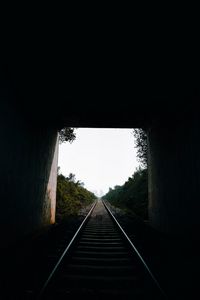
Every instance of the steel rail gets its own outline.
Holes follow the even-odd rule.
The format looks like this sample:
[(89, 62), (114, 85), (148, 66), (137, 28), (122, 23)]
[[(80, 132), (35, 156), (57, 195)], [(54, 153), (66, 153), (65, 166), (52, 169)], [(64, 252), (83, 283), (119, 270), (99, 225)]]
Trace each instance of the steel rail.
[(48, 278), (45, 282), (37, 297), (38, 300), (41, 299), (50, 281), (55, 274), (60, 264), (64, 257), (69, 251), (78, 235), (91, 214), (97, 203), (97, 201), (95, 201), (94, 205), (92, 207), (85, 218), (82, 222), (75, 234), (68, 245), (65, 249), (64, 251), (60, 257), (57, 263), (50, 274)]
[(151, 271), (147, 264), (135, 246), (128, 236), (119, 223), (111, 211), (103, 200), (102, 201), (102, 202), (107, 210), (109, 214), (117, 225), (121, 231), (131, 247), (132, 247), (142, 263), (145, 268), (148, 272), (150, 276), (162, 294), (167, 300), (168, 298), (167, 296), (161, 287), (158, 281)]

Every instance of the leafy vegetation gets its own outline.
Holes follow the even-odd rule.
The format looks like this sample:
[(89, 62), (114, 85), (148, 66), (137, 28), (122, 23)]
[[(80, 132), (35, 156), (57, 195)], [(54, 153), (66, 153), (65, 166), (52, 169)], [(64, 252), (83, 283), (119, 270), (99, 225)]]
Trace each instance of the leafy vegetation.
[(76, 139), (76, 135), (74, 131), (76, 129), (69, 127), (66, 127), (62, 128), (59, 132), (59, 142), (61, 143), (65, 142), (69, 142), (71, 143)]
[(141, 165), (141, 167), (137, 169), (131, 177), (129, 177), (127, 181), (121, 186), (115, 186), (114, 189), (110, 188), (108, 193), (102, 198), (108, 200), (111, 204), (124, 210), (129, 213), (133, 213), (137, 215), (143, 219), (148, 219), (148, 186), (147, 163), (147, 136), (145, 130), (140, 128), (138, 128), (133, 130), (133, 134), (135, 138), (135, 146), (137, 149), (137, 158)]
[(145, 130), (141, 128), (137, 128), (133, 129), (133, 134), (135, 138), (135, 146), (137, 149), (137, 157), (139, 161), (140, 162), (142, 167), (147, 168), (147, 135)]
[(83, 183), (79, 181), (76, 181), (75, 176), (74, 174), (69, 174), (68, 178), (61, 174), (58, 174), (57, 181), (57, 190), (56, 213), (56, 222), (58, 222), (63, 221), (66, 217), (79, 214), (80, 209), (81, 209), (90, 204), (94, 201), (96, 197), (94, 194), (83, 187)]
[(126, 212), (133, 213), (146, 220), (148, 217), (148, 208), (147, 210), (148, 202), (148, 196), (147, 173), (147, 169), (142, 169), (140, 168), (136, 170), (136, 172), (121, 186), (115, 186), (114, 189), (110, 188), (108, 193), (107, 194), (103, 196), (103, 199), (107, 200), (113, 205), (122, 209), (126, 211)]
[[(58, 173), (60, 172), (58, 167), (57, 185), (56, 206), (56, 222), (58, 223), (70, 216), (74, 216), (78, 214), (80, 210), (90, 204), (95, 200), (96, 196), (85, 188), (83, 183), (75, 180), (75, 175), (70, 173), (68, 177)], [(68, 142), (72, 143), (76, 139), (75, 128), (67, 127), (63, 127), (59, 132), (59, 143)]]

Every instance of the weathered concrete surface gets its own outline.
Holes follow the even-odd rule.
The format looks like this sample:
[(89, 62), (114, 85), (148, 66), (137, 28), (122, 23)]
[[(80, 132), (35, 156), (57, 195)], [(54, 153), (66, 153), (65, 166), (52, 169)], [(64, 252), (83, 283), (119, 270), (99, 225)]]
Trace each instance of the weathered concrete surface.
[[(51, 168), (49, 179), (47, 187), (46, 195), (45, 200), (46, 198), (45, 204), (47, 204), (46, 207), (46, 211), (45, 209), (44, 214), (47, 218), (50, 212), (50, 222), (51, 224), (55, 223), (56, 202), (56, 198), (57, 180), (57, 176), (58, 160), (58, 156), (59, 140), (59, 136), (57, 136), (57, 140), (55, 150)], [(49, 217), (47, 220), (47, 224), (49, 221)]]

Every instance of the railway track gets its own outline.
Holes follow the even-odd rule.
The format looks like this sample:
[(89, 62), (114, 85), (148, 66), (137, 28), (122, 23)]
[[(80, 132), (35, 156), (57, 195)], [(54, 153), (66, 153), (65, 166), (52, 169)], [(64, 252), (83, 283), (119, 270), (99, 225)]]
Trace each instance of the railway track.
[(87, 299), (123, 299), (153, 299), (167, 299), (157, 281), (139, 253), (108, 208), (104, 202), (98, 200), (94, 205), (79, 228), (74, 237), (61, 256), (53, 271), (52, 271), (36, 299), (65, 299), (75, 297), (87, 297)]

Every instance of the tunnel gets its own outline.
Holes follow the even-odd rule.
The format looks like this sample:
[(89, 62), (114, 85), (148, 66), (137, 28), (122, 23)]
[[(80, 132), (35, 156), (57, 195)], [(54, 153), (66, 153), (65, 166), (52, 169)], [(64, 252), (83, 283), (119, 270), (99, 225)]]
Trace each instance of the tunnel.
[(169, 234), (183, 234), (198, 230), (200, 226), (199, 212), (200, 206), (199, 198), (200, 190), (200, 138), (198, 109), (196, 105), (198, 99), (198, 93), (190, 87), (182, 85), (181, 90), (177, 83), (176, 89), (169, 85), (158, 82), (156, 86), (149, 81), (131, 80), (130, 74), (112, 71), (111, 73), (102, 72), (102, 66), (99, 72), (93, 70), (77, 72), (75, 66), (66, 73), (67, 67), (67, 62), (46, 64), (36, 60), (21, 59), (16, 61), (2, 64), (0, 76), (0, 136), (1, 140), (0, 159), (0, 188), (1, 210), (0, 224), (2, 248), (38, 231), (55, 221), (55, 209), (56, 169), (58, 145), (58, 132), (62, 127), (121, 128), (144, 128), (148, 135), (149, 218), (151, 226), (157, 230)]

